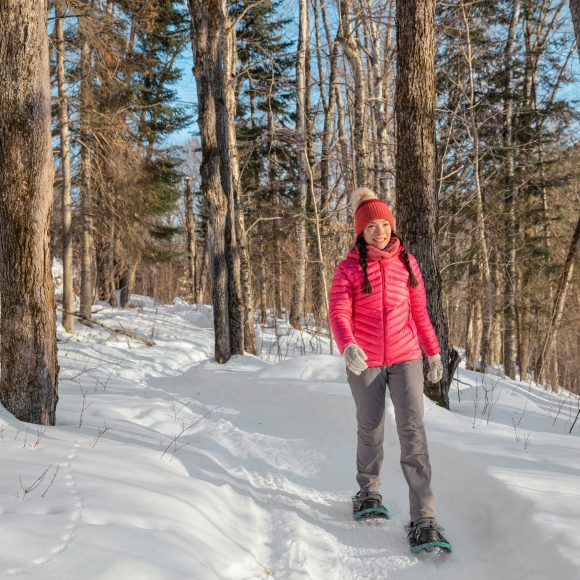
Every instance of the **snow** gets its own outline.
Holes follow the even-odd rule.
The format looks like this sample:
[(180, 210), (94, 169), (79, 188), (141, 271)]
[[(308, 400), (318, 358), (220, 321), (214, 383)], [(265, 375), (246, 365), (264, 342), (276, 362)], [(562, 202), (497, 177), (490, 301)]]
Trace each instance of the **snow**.
[(261, 356), (234, 356), (225, 366), (213, 362), (213, 322), (211, 308), (179, 301), (164, 307), (145, 297), (132, 296), (133, 309), (113, 309), (101, 304), (94, 308), (95, 319), (108, 326), (126, 329), (155, 345), (101, 328), (77, 325), (73, 336), (59, 326), (60, 397), (55, 428), (20, 423), (3, 409), (0, 415), (0, 578), (92, 579), (389, 579), (502, 580), (580, 578), (580, 425), (569, 431), (579, 406), (578, 398), (565, 393), (558, 396), (533, 385), (460, 369), (451, 393), (451, 413), (426, 400), (426, 418), (439, 518), (455, 548), (445, 560), (411, 555), (403, 530), (408, 518), (407, 489), (398, 463), (399, 449), (390, 403), (386, 425), (383, 494), (394, 519), (377, 523), (352, 521), (349, 498), (356, 489), (355, 474), (356, 423), (342, 358), (330, 355), (328, 339), (320, 334), (295, 331), (279, 320), (268, 328), (256, 327)]

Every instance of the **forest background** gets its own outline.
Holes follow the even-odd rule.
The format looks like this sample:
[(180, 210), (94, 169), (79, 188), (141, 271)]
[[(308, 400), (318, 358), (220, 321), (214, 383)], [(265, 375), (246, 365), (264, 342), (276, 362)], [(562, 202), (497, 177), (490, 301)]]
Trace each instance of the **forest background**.
[[(445, 327), (450, 354), (460, 350), (470, 368), (484, 370), (497, 364), (507, 376), (580, 392), (579, 351), (580, 293), (574, 263), (580, 236), (578, 106), (580, 71), (573, 24), (567, 0), (451, 1), (434, 5), (433, 19), (404, 20), (393, 0), (266, 0), (210, 2), (163, 0), (56, 0), (48, 4), (53, 153), (55, 161), (54, 198), (50, 236), (51, 253), (64, 263), (63, 326), (72, 333), (75, 315), (90, 325), (93, 304), (100, 300), (122, 308), (130, 307), (130, 293), (140, 293), (166, 304), (180, 297), (195, 303), (213, 303), (216, 334), (216, 360), (221, 363), (236, 353), (255, 352), (254, 317), (266, 326), (286, 317), (293, 327), (327, 334), (327, 294), (334, 269), (354, 240), (349, 194), (358, 186), (368, 186), (395, 209), (404, 244), (420, 257), (425, 241), (411, 224), (424, 219), (433, 242), (433, 260), (419, 259), (422, 267), (436, 263), (435, 270), (423, 271), (428, 292), (441, 295), (442, 313), (431, 312), (437, 327)], [(434, 148), (416, 154), (434, 167), (429, 188), (421, 185), (425, 175), (417, 175), (417, 199), (427, 194), (426, 213), (418, 209), (412, 187), (395, 183), (402, 159), (411, 152), (400, 146), (405, 106), (397, 92), (407, 76), (417, 83), (417, 96), (434, 102)], [(422, 25), (434, 37), (434, 83), (418, 63), (403, 61), (397, 40)], [(10, 347), (7, 292), (3, 293), (3, 365)]]

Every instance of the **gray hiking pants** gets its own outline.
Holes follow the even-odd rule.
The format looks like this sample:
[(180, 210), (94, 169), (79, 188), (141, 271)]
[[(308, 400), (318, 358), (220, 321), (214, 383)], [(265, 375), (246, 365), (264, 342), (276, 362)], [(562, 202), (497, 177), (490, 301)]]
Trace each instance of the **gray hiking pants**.
[(347, 377), (355, 401), (358, 428), (357, 433), (357, 481), (361, 490), (380, 491), (380, 472), (383, 461), (384, 422), (386, 386), (388, 385), (394, 408), (396, 424), (401, 450), (400, 463), (409, 488), (410, 510), (411, 521), (424, 517), (435, 517), (435, 504), (430, 484), (431, 470), (423, 418), (424, 413), (423, 396), (423, 369), (421, 360), (412, 360), (387, 366), (370, 367), (357, 376), (347, 368)]

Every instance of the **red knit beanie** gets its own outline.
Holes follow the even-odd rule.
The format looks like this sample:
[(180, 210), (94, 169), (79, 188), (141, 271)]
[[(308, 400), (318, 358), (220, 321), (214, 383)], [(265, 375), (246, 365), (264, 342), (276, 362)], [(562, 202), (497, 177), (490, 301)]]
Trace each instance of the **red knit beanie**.
[(357, 237), (362, 233), (368, 223), (375, 220), (383, 219), (389, 222), (392, 231), (395, 231), (395, 219), (390, 209), (386, 203), (378, 198), (370, 189), (363, 187), (356, 189), (353, 193), (351, 199), (351, 204), (354, 212), (355, 228), (355, 232)]

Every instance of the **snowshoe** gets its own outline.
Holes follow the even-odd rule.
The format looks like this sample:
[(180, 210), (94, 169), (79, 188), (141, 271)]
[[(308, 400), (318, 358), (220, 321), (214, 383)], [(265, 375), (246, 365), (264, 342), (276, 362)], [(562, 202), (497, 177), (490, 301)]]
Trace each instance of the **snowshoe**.
[(413, 553), (417, 554), (424, 551), (432, 553), (441, 554), (451, 553), (452, 549), (450, 542), (444, 537), (442, 533), (444, 529), (436, 523), (435, 518), (421, 518), (414, 522), (411, 522), (407, 529), (408, 533), (407, 537)]
[(382, 503), (382, 497), (380, 493), (376, 492), (359, 491), (356, 495), (352, 497), (353, 507), (353, 515), (355, 520), (380, 518), (384, 519), (388, 519), (391, 515), (389, 511)]

